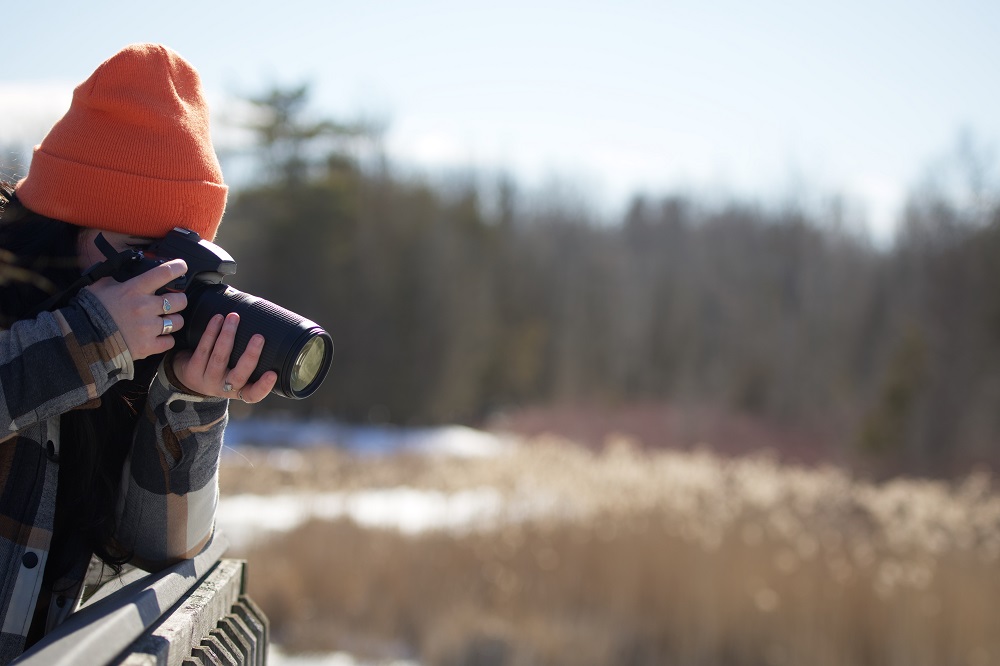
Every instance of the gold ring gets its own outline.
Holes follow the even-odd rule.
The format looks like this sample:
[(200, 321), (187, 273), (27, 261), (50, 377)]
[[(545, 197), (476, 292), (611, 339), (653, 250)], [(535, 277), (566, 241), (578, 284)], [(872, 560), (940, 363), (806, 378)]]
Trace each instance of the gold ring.
[(172, 308), (172, 307), (169, 301), (165, 296), (163, 300), (162, 308), (164, 313), (169, 313)]
[(246, 400), (243, 396), (242, 394), (242, 390), (241, 388), (238, 392), (238, 397), (241, 401), (246, 402)]

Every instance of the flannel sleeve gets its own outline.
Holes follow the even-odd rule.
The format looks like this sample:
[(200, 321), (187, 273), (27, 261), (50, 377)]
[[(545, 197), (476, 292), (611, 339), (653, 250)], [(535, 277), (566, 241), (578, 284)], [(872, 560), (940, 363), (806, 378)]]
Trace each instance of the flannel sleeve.
[(82, 290), (67, 306), (53, 312), (44, 312), (34, 319), (18, 321), (9, 329), (0, 332), (0, 438), (16, 432), (96, 399), (117, 381), (132, 378), (134, 373), (133, 361), (118, 327), (100, 301), (89, 290)]
[(134, 442), (123, 472), (122, 490), (119, 500), (117, 541), (125, 550), (132, 553), (136, 565), (148, 570), (157, 570), (198, 553), (212, 536), (218, 497), (218, 469), (224, 431), (228, 418), (228, 399), (193, 395), (171, 383), (164, 361), (150, 387), (145, 409), (136, 430)]

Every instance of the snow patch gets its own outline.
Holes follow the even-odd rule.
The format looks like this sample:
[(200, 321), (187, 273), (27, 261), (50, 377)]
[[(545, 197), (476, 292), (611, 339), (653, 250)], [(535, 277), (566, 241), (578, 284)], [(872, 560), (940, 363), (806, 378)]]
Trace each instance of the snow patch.
[(220, 499), (216, 516), (217, 527), (237, 549), (282, 532), (289, 531), (312, 519), (333, 520), (346, 517), (365, 527), (396, 529), (409, 535), (431, 530), (463, 530), (497, 522), (504, 508), (504, 502), (499, 492), (486, 488), (449, 493), (401, 487), (352, 492), (306, 493), (290, 493), (274, 495), (237, 495)]
[(288, 655), (284, 653), (278, 645), (271, 644), (268, 651), (268, 663), (274, 666), (377, 666), (420, 666), (419, 662), (403, 659), (388, 661), (381, 660), (377, 662), (366, 661), (344, 652)]
[(299, 421), (295, 420), (247, 419), (230, 421), (225, 432), (226, 447), (237, 449), (242, 446), (251, 446), (304, 448), (314, 446), (336, 446), (359, 454), (378, 455), (404, 451), (411, 451), (433, 455), (444, 455), (470, 457), (485, 457), (497, 455), (510, 447), (510, 441), (500, 436), (459, 425), (419, 428), (409, 428), (390, 426), (366, 426), (350, 425), (328, 420)]

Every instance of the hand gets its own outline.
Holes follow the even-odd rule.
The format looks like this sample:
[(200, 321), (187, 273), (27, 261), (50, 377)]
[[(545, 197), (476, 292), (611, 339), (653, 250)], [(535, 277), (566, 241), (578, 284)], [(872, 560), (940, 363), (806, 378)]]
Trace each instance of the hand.
[[(182, 350), (175, 355), (173, 368), (178, 380), (191, 390), (204, 395), (228, 398), (240, 397), (246, 403), (256, 403), (265, 398), (277, 382), (277, 373), (273, 371), (265, 372), (256, 382), (247, 383), (259, 360), (264, 344), (264, 337), (258, 333), (252, 336), (245, 350), (231, 370), (228, 365), (240, 319), (238, 313), (231, 313), (224, 317), (219, 313), (212, 318), (194, 351)], [(231, 388), (226, 390), (227, 383)]]
[[(134, 361), (168, 351), (176, 344), (169, 332), (179, 330), (184, 324), (183, 316), (176, 314), (187, 306), (187, 296), (182, 293), (171, 293), (166, 296), (155, 295), (156, 291), (187, 271), (187, 264), (181, 259), (175, 259), (155, 267), (150, 270), (124, 282), (118, 282), (110, 277), (103, 278), (87, 287), (105, 307), (117, 325)], [(171, 324), (170, 331), (164, 330), (167, 322)], [(169, 315), (165, 309), (165, 300), (169, 305)]]

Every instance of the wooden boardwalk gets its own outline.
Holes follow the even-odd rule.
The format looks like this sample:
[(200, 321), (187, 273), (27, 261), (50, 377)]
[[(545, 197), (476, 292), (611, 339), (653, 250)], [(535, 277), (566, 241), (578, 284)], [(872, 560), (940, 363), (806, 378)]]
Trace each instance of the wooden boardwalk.
[(182, 562), (155, 574), (134, 570), (106, 584), (76, 613), (15, 662), (24, 666), (120, 665), (125, 666), (186, 666), (200, 664), (236, 666), (263, 666), (267, 662), (268, 624), (266, 617), (245, 593), (246, 568), (245, 561), (222, 558), (227, 545), (224, 539), (218, 538), (195, 559)]

